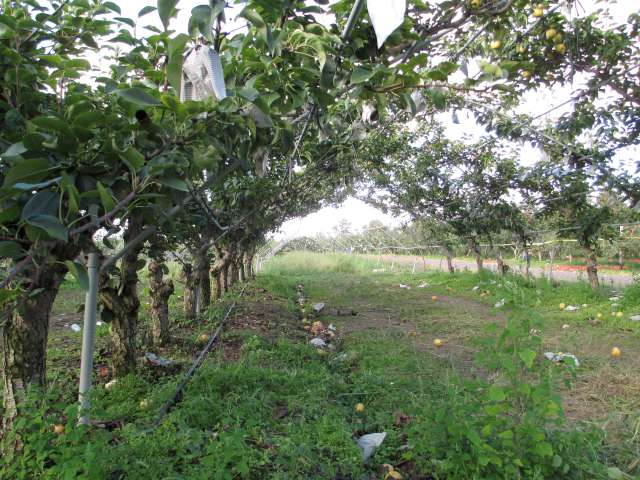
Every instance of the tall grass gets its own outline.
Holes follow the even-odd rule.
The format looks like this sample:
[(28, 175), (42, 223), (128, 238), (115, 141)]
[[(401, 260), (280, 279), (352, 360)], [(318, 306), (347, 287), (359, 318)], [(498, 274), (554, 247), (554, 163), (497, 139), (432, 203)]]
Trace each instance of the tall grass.
[(374, 263), (369, 260), (362, 258), (345, 254), (338, 254), (334, 253), (324, 254), (309, 252), (292, 252), (282, 255), (277, 255), (268, 261), (262, 272), (269, 275), (275, 274), (284, 275), (305, 275), (323, 273), (344, 273), (349, 274), (370, 271)]

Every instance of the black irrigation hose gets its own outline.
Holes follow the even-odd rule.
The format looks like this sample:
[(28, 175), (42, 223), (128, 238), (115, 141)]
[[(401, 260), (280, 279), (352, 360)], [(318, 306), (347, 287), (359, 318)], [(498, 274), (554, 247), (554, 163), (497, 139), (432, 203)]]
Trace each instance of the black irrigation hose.
[[(165, 402), (161, 408), (158, 416), (152, 426), (147, 432), (148, 433), (156, 429), (171, 409), (178, 401), (186, 385), (195, 374), (198, 369), (203, 363), (206, 356), (212, 348), (217, 338), (227, 321), (231, 313), (237, 305), (237, 298), (228, 309), (225, 315), (216, 329), (210, 337), (208, 342), (198, 356), (194, 361), (189, 369), (170, 398)], [(238, 299), (244, 294), (247, 284), (245, 284), (239, 294)]]

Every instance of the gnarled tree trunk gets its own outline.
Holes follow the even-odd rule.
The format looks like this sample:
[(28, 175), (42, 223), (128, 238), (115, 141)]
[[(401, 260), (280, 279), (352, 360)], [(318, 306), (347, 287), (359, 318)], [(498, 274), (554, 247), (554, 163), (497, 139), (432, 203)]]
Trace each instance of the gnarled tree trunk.
[(496, 253), (497, 270), (500, 275), (504, 276), (507, 272), (507, 268), (504, 262), (503, 256), (501, 251), (498, 249)]
[(599, 286), (599, 280), (597, 270), (597, 257), (595, 249), (591, 246), (584, 247), (587, 264), (587, 273), (588, 279), (590, 284), (593, 289), (597, 289)]
[[(136, 340), (140, 302), (138, 296), (138, 261), (143, 245), (139, 244), (132, 248), (121, 258), (119, 269), (119, 277), (117, 281), (112, 281), (108, 274), (101, 274), (99, 298), (104, 310), (111, 313), (111, 336), (113, 352), (112, 359), (114, 374), (119, 377), (135, 371), (137, 350)], [(142, 231), (143, 222), (140, 213), (130, 216), (123, 239), (126, 245)]]
[(475, 238), (471, 238), (470, 241), (470, 247), (475, 257), (476, 262), (477, 266), (477, 272), (480, 273), (483, 269), (483, 262), (481, 252), (478, 244)]
[(455, 273), (455, 270), (453, 264), (453, 253), (451, 249), (452, 248), (445, 247), (445, 255), (447, 263), (448, 272), (451, 274)]
[(168, 302), (170, 297), (174, 292), (174, 287), (173, 283), (170, 279), (164, 280), (164, 274), (165, 266), (161, 258), (152, 258), (149, 264), (149, 285), (151, 301), (151, 335), (153, 344), (158, 346), (165, 345), (169, 342), (170, 337), (169, 326), (169, 307)]
[(247, 280), (247, 276), (245, 271), (244, 268), (244, 262), (245, 252), (242, 252), (238, 257), (238, 280), (239, 282), (243, 282)]
[(182, 268), (183, 294), (183, 304), (185, 316), (187, 319), (192, 320), (196, 318), (196, 309), (197, 295), (196, 291), (197, 283), (197, 278), (194, 273), (192, 265), (188, 263), (184, 263)]
[(29, 273), (32, 283), (28, 292), (19, 297), (15, 305), (9, 305), (5, 307), (6, 322), (1, 329), (1, 346), (2, 354), (0, 364), (2, 369), (4, 409), (5, 413), (5, 427), (10, 425), (25, 397), (27, 388), (31, 385), (44, 386), (46, 375), (46, 349), (51, 308), (67, 270), (63, 263), (42, 264), (36, 269), (32, 269)]
[(195, 312), (196, 316), (201, 314), (210, 306), (211, 300), (211, 285), (209, 273), (210, 267), (210, 259), (206, 251), (204, 252), (198, 251), (195, 256), (195, 291), (196, 295), (195, 308)]

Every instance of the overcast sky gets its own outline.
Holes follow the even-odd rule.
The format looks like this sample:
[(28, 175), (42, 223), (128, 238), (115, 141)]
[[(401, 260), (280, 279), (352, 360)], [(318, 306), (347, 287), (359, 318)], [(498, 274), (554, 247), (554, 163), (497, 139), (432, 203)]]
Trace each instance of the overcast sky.
[[(281, 238), (286, 237), (291, 238), (319, 233), (330, 233), (341, 221), (346, 220), (356, 229), (361, 228), (373, 220), (379, 220), (388, 225), (399, 225), (401, 221), (383, 213), (354, 198), (349, 198), (339, 208), (327, 207), (304, 218), (296, 219), (286, 222), (275, 236)], [(606, 12), (600, 15), (600, 19), (604, 24), (613, 25), (625, 23), (630, 14), (639, 11), (640, 2), (636, 0), (609, 1), (605, 0), (580, 0), (573, 3), (578, 6), (569, 13), (573, 16), (581, 16), (589, 14), (598, 9), (606, 9)], [(576, 89), (580, 87), (580, 79), (576, 79), (574, 85), (541, 90), (528, 93), (520, 112), (539, 115), (568, 99)], [(453, 124), (448, 118), (451, 114), (443, 114), (441, 118), (447, 126), (447, 135), (457, 139), (470, 132), (479, 138), (485, 131), (475, 123), (472, 116), (462, 112), (458, 116), (460, 124)], [(180, 33), (187, 33), (187, 26), (191, 10), (194, 6), (209, 3), (204, 0), (179, 0), (178, 5), (179, 12), (177, 19), (172, 22), (171, 28)], [(156, 6), (156, 0), (115, 0), (121, 8), (123, 16), (136, 19), (139, 11), (146, 6)], [(235, 17), (242, 8), (234, 5), (226, 10), (227, 22), (225, 30), (233, 29), (243, 25), (244, 21), (237, 21)], [(624, 152), (619, 158), (620, 168), (631, 168), (634, 162), (640, 155), (640, 151), (636, 149)], [(142, 28), (146, 25), (152, 25), (161, 28), (161, 23), (156, 11), (140, 18), (136, 28)], [(522, 151), (522, 160), (526, 165), (535, 162), (540, 155), (538, 151), (526, 145)], [(539, 121), (556, 118), (570, 110), (570, 105), (566, 105), (539, 119)], [(432, 0), (437, 4), (442, 0)]]

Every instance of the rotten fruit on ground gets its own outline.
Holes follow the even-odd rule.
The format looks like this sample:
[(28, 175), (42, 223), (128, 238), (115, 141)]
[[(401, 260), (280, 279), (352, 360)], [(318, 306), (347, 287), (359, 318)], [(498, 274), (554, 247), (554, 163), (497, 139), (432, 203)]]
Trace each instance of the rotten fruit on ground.
[(311, 327), (311, 332), (317, 335), (318, 334), (323, 331), (325, 327), (324, 326), (322, 322), (318, 321), (315, 322), (314, 321)]
[(59, 434), (63, 434), (65, 431), (65, 426), (62, 424), (55, 424), (53, 428), (54, 433)]
[(98, 372), (98, 373), (101, 378), (105, 378), (109, 376), (110, 374), (110, 369), (106, 366), (100, 366)]
[(362, 403), (357, 403), (355, 407), (355, 409), (357, 413), (361, 413), (364, 412), (365, 408), (364, 404)]
[(564, 310), (566, 308), (566, 304), (564, 303), (560, 303), (559, 305), (559, 309), (562, 310)]
[(597, 313), (597, 315), (596, 315), (598, 319), (602, 319), (603, 318), (603, 314), (601, 313)]
[(438, 298), (436, 295), (433, 295), (431, 298), (431, 300), (435, 301), (439, 299)]
[(436, 338), (433, 342), (434, 346), (439, 347), (441, 347), (443, 344), (443, 340)]
[(621, 356), (621, 352), (620, 348), (616, 347), (613, 347), (611, 351), (611, 353), (612, 357), (617, 358), (618, 358)]
[(204, 334), (199, 335), (198, 340), (199, 343), (203, 343), (207, 342), (209, 338), (208, 335), (203, 333)]
[(620, 311), (616, 313), (616, 317), (618, 318), (622, 318), (624, 314), (622, 314), (624, 313)]

